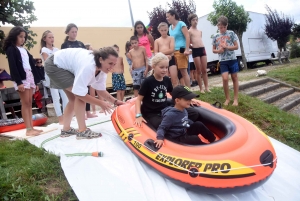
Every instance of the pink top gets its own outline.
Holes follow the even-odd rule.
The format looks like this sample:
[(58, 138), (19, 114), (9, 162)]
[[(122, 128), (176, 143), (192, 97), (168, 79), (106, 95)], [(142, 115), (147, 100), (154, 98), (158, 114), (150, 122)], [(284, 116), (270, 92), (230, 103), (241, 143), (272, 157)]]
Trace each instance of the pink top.
[(139, 46), (144, 46), (146, 50), (146, 53), (148, 58), (152, 57), (152, 54), (150, 46), (150, 42), (148, 38), (147, 34), (143, 35), (143, 36), (139, 38)]

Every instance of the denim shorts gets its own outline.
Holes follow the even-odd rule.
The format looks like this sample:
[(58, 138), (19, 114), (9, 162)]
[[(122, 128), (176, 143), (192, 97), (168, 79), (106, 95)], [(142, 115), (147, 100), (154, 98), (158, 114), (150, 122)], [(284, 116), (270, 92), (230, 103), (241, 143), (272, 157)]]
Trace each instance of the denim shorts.
[(239, 70), (238, 64), (237, 60), (229, 60), (225, 61), (221, 61), (220, 64), (220, 68), (221, 74), (227, 72), (229, 72), (231, 74), (237, 73)]

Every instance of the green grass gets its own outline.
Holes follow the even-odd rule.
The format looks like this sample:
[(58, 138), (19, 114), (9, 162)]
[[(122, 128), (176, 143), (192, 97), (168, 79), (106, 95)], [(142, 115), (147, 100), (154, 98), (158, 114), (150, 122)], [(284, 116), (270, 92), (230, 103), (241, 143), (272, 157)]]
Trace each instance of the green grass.
[[(245, 118), (256, 125), (264, 131), (268, 135), (300, 151), (300, 118), (294, 115), (283, 111), (272, 105), (270, 105), (256, 98), (250, 97), (240, 93), (239, 96), (239, 107), (228, 106), (222, 107), (228, 110)], [(201, 100), (209, 103), (213, 103), (216, 101), (223, 103), (225, 100), (223, 89), (218, 87), (211, 89), (212, 93), (200, 95)], [(231, 93), (231, 97), (233, 97), (233, 93)]]
[(44, 200), (48, 201), (57, 200), (77, 200), (76, 196), (72, 190), (65, 177), (60, 165), (59, 157), (56, 156), (36, 147), (27, 141), (23, 140), (10, 141), (1, 139), (0, 142), (0, 200)]
[(270, 71), (268, 74), (269, 77), (272, 77), (279, 80), (283, 81), (296, 87), (300, 87), (300, 65), (296, 66), (294, 66), (286, 68), (282, 68), (274, 70), (275, 71)]

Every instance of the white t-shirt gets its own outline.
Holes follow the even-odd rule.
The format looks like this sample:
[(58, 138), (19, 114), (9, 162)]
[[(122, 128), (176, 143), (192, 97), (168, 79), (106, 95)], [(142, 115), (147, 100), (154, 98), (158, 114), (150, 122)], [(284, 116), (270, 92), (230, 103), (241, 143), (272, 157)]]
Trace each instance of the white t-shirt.
[(23, 67), (24, 69), (28, 69), (31, 70), (31, 67), (29, 61), (29, 57), (27, 51), (26, 52), (25, 48), (21, 47), (17, 47), (19, 50), (21, 55)]
[(49, 57), (57, 51), (59, 50), (59, 49), (55, 47), (54, 46), (52, 50), (46, 47), (43, 47), (41, 50), (41, 57), (44, 63), (44, 60), (42, 54), (42, 53), (46, 53), (48, 56)]
[[(44, 62), (45, 62), (42, 55), (44, 53), (46, 53), (48, 56), (49, 57), (57, 51), (59, 50), (59, 49), (55, 47), (54, 46), (52, 50), (46, 47), (43, 47), (41, 50), (41, 57), (43, 61)], [(43, 84), (48, 87), (50, 86), (50, 80), (47, 74), (45, 72), (45, 82)]]
[(61, 68), (66, 70), (72, 73), (75, 77), (73, 85), (72, 93), (81, 96), (85, 96), (88, 92), (87, 86), (91, 86), (97, 90), (106, 90), (106, 82), (107, 74), (101, 71), (95, 78), (96, 65), (94, 60), (94, 56), (92, 53), (92, 51), (80, 48), (69, 48), (67, 49), (60, 50), (54, 53), (54, 64)]

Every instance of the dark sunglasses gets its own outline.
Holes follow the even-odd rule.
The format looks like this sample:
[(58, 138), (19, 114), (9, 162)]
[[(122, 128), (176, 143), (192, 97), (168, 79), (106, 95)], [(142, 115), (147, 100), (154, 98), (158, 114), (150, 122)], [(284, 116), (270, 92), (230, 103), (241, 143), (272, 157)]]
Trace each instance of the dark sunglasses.
[(39, 62), (35, 62), (38, 63), (42, 63), (40, 60)]

